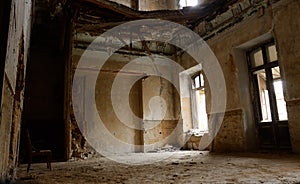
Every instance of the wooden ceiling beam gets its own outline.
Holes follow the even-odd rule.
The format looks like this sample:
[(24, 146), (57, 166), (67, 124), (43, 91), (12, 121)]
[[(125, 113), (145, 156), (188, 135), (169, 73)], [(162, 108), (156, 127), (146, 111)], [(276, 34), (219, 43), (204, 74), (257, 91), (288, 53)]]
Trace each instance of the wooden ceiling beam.
[[(104, 31), (111, 28), (121, 24), (132, 20), (143, 19), (162, 19), (172, 21), (186, 26), (192, 28), (200, 22), (204, 20), (212, 18), (217, 15), (221, 13), (226, 11), (230, 5), (237, 2), (239, 0), (217, 0), (209, 1), (209, 3), (190, 8), (186, 8), (179, 10), (168, 10), (148, 11), (146, 12), (142, 11), (138, 11), (123, 5), (111, 1), (105, 0), (78, 0), (75, 2), (80, 3), (79, 6), (82, 7), (80, 11), (82, 16), (77, 19), (76, 27), (77, 31), (82, 32), (92, 32), (96, 30), (98, 32)], [(89, 17), (92, 17), (92, 19), (89, 23)], [(99, 19), (96, 19), (98, 15)], [(84, 22), (79, 21), (83, 20)], [(89, 6), (87, 7), (87, 3)]]

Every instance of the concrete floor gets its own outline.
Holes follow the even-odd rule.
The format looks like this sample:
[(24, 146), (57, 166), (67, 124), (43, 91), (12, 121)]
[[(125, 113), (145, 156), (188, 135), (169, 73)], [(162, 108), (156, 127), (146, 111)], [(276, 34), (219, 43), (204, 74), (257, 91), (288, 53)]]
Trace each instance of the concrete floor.
[(164, 155), (169, 158), (151, 164), (143, 165), (121, 164), (103, 157), (95, 156), (86, 160), (52, 163), (53, 171), (47, 170), (45, 163), (32, 165), (29, 174), (26, 173), (26, 165), (21, 165), (18, 171), (18, 177), (21, 183), (42, 184), (50, 184), (99, 183), (198, 183), (277, 183), (300, 183), (300, 156), (289, 154), (247, 153), (231, 154), (213, 154), (208, 152), (192, 151), (180, 151), (173, 153), (139, 153), (117, 156), (129, 162), (136, 160), (148, 158), (152, 159)]

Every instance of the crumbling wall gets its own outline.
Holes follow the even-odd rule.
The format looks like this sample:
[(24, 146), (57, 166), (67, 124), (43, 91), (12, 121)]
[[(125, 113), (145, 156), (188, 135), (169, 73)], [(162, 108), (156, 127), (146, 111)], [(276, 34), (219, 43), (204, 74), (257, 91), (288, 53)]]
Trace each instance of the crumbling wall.
[[(117, 109), (112, 105), (112, 98), (120, 98), (124, 91), (126, 84), (118, 86), (119, 90), (117, 95), (113, 97), (111, 95), (113, 82), (118, 74), (120, 74), (122, 79), (128, 79), (135, 78), (143, 74), (138, 71), (126, 71), (120, 72), (120, 69), (129, 61), (137, 57), (135, 56), (128, 56), (120, 54), (114, 54), (106, 63), (102, 68), (100, 72), (95, 68), (95, 64), (100, 57), (103, 57), (103, 52), (97, 51), (86, 50), (84, 56), (82, 55), (84, 51), (79, 49), (74, 49), (73, 56), (73, 74), (74, 74), (79, 60), (83, 57), (89, 64), (83, 68), (80, 81), (73, 81), (73, 85), (76, 85), (76, 96), (79, 100), (82, 96), (87, 97), (92, 95), (88, 86), (92, 87), (91, 81), (89, 80), (91, 76), (99, 73), (95, 86), (95, 99), (84, 100), (79, 103), (84, 111), (82, 112), (77, 112), (77, 119), (72, 118), (72, 146), (73, 156), (78, 157), (77, 155), (87, 154), (89, 146), (81, 142), (85, 142), (85, 138), (82, 134), (85, 129), (88, 130), (87, 116), (92, 117), (100, 116), (103, 123), (109, 134), (118, 140), (129, 145), (125, 148), (127, 149), (115, 147), (114, 151), (121, 152), (138, 152), (143, 151), (138, 145), (142, 145), (142, 132), (138, 126), (136, 129), (130, 127), (139, 124), (142, 126), (141, 122), (126, 114), (127, 111), (121, 109), (120, 115), (125, 113), (125, 119), (133, 121), (122, 122), (116, 113)], [(130, 109), (136, 117), (142, 118), (142, 92), (141, 81), (137, 81), (132, 87), (127, 97), (129, 101)], [(96, 102), (97, 112), (93, 112), (89, 107)], [(127, 102), (123, 99), (117, 100), (122, 104)], [(103, 137), (101, 142), (105, 142), (107, 137)], [(80, 129), (78, 127), (78, 123), (84, 127)], [(80, 84), (75, 84), (74, 82), (78, 82)]]
[(25, 80), (24, 80), (30, 40), (31, 20), (32, 3), (31, 0), (27, 0), (25, 1), (12, 1), (11, 8), (9, 31), (8, 39), (7, 54), (5, 62), (5, 74), (3, 84), (2, 100), (1, 109), (0, 136), (0, 179), (14, 179), (16, 172), (16, 168), (18, 161), (18, 154), (21, 119), (21, 114), (23, 106), (24, 92), (24, 86)]
[[(83, 135), (78, 125), (78, 123), (83, 123), (84, 121), (84, 114), (85, 113), (76, 111), (76, 108), (80, 108), (78, 107), (73, 108), (73, 100), (80, 100), (80, 99), (84, 93), (84, 83), (85, 81), (83, 76), (81, 80), (77, 81), (77, 83), (73, 80), (75, 72), (77, 68), (78, 63), (84, 51), (85, 50), (77, 49), (73, 49), (72, 47), (72, 55), (71, 60), (70, 73), (68, 74), (72, 75), (69, 78), (72, 82), (69, 83), (70, 86), (69, 86), (68, 90), (71, 95), (69, 97), (71, 101), (69, 104), (71, 106), (69, 107), (70, 111), (68, 112), (70, 116), (70, 128), (71, 138), (70, 136), (71, 141), (70, 143), (71, 147), (70, 154), (70, 158), (72, 157), (77, 158), (81, 158), (82, 159), (87, 157), (88, 155), (88, 149), (89, 147), (87, 143), (86, 139)], [(76, 90), (73, 90), (73, 85), (77, 85)], [(83, 108), (83, 102), (80, 103), (81, 107)], [(74, 97), (76, 98), (72, 98), (72, 95), (76, 96)], [(74, 91), (76, 95), (72, 94)], [(77, 114), (76, 118), (75, 114)], [(73, 47), (73, 43), (72, 46)]]
[[(123, 142), (128, 145), (126, 150), (118, 150), (122, 148), (116, 147), (115, 146), (114, 151), (121, 152), (131, 152), (142, 151), (137, 149), (134, 145), (140, 145), (142, 140), (141, 131), (135, 131), (142, 127), (139, 127), (134, 126), (137, 124), (141, 126), (141, 121), (136, 120), (128, 113), (126, 113), (128, 109), (124, 109), (123, 113), (121, 108), (118, 110), (112, 103), (112, 98), (119, 98), (116, 96), (124, 96), (123, 95), (124, 86), (119, 86), (119, 95), (115, 96), (111, 96), (113, 82), (116, 76), (116, 73), (106, 72), (100, 72), (99, 77), (97, 81), (96, 88), (96, 103), (99, 114), (105, 126), (109, 133), (119, 140)], [(129, 102), (133, 108), (132, 107), (130, 111), (134, 113), (137, 116), (141, 118), (141, 111), (140, 107), (141, 101), (141, 83), (139, 86), (135, 87), (130, 91), (129, 96), (124, 98), (129, 98)], [(124, 99), (119, 99), (117, 105), (123, 105), (127, 101)], [(134, 77), (130, 75), (121, 74), (123, 79)], [(122, 116), (118, 117), (117, 112)], [(123, 118), (124, 122), (120, 119)], [(105, 140), (105, 137), (102, 138)]]
[[(234, 12), (236, 8), (243, 9), (244, 5), (232, 6), (230, 10), (218, 16), (210, 22), (215, 22), (215, 26), (212, 32), (208, 32), (202, 36), (207, 39), (207, 42), (216, 56), (222, 68), (226, 84), (226, 89), (227, 103), (226, 110), (222, 124), (213, 141), (212, 148), (213, 151), (234, 151), (253, 150), (255, 147), (251, 141), (255, 140), (256, 138), (251, 104), (244, 103), (250, 100), (249, 96), (244, 96), (245, 90), (248, 95), (250, 92), (249, 86), (244, 85), (249, 81), (248, 75), (244, 76), (244, 71), (248, 72), (247, 60), (246, 57), (238, 58), (236, 54), (236, 50), (241, 45), (247, 42), (270, 32), (272, 27), (272, 9), (269, 7), (265, 10), (266, 3), (258, 4), (253, 1), (242, 1), (249, 7), (245, 8), (245, 13), (232, 14), (232, 17), (227, 17), (229, 11)], [(207, 92), (207, 109), (210, 109), (210, 90), (208, 87)], [(214, 115), (208, 112), (209, 116), (222, 114), (222, 112), (216, 112)], [(210, 130), (214, 129), (211, 124), (209, 124)], [(260, 13), (260, 6), (264, 10)], [(240, 23), (240, 19), (245, 19)], [(252, 29), (255, 27), (260, 29)], [(233, 27), (232, 24), (236, 24)]]
[(165, 79), (157, 76), (151, 76), (143, 80), (143, 110), (144, 132), (144, 136), (145, 152), (150, 151), (158, 147), (164, 146), (166, 144), (178, 146), (177, 137), (177, 131), (176, 127), (179, 128), (179, 112), (175, 103), (177, 97), (179, 98), (177, 90), (173, 87), (171, 83)]
[[(90, 99), (96, 102), (98, 112), (92, 113), (87, 106), (93, 101), (78, 103), (86, 109), (85, 112), (79, 112), (81, 115), (75, 120), (84, 123), (87, 115), (90, 117), (99, 115), (109, 133), (121, 141), (128, 144), (127, 149), (122, 152), (132, 152), (149, 151), (167, 144), (178, 145), (177, 138), (177, 127), (180, 113), (179, 104), (173, 102), (179, 102), (179, 93), (169, 81), (160, 77), (150, 76), (145, 76), (144, 72), (140, 71), (142, 67), (147, 67), (147, 61), (145, 66), (141, 63), (135, 68), (119, 71), (125, 65), (139, 56), (132, 55), (114, 54), (105, 64), (101, 69), (96, 83), (95, 92), (95, 99)], [(73, 60), (75, 64), (83, 56), (90, 65), (82, 68), (82, 83), (78, 88), (78, 95), (90, 96), (89, 90), (85, 86), (90, 86), (88, 84), (90, 75), (99, 72), (95, 68), (95, 62), (99, 57), (103, 57), (101, 52), (96, 51), (86, 50), (84, 56), (82, 54), (83, 50), (78, 49), (74, 49)], [(115, 96), (111, 96), (113, 82), (116, 78), (118, 74), (122, 79), (141, 78), (131, 88), (129, 95), (124, 97), (129, 98), (130, 110), (136, 116), (141, 119), (137, 120), (128, 113), (127, 109), (117, 108), (112, 104), (113, 97), (119, 102), (116, 106), (121, 106), (126, 102), (124, 98), (121, 98), (124, 94), (125, 87), (130, 84), (125, 83), (118, 86), (118, 91)], [(78, 136), (76, 145), (80, 145), (82, 137)], [(134, 145), (145, 145), (148, 149), (143, 149), (139, 146)], [(80, 135), (79, 129), (75, 128), (76, 135)], [(119, 118), (124, 118), (128, 122), (122, 122)], [(118, 117), (116, 111), (120, 111), (118, 113), (122, 117)], [(166, 68), (162, 71), (167, 71), (171, 70)], [(178, 82), (178, 76), (174, 80)], [(139, 128), (134, 126), (139, 124)], [(118, 151), (117, 146), (114, 151)]]
[(199, 147), (202, 136), (198, 135), (191, 135), (189, 139), (187, 141), (183, 148), (183, 149), (192, 150), (199, 150)]
[[(227, 92), (227, 107), (223, 122), (219, 131), (214, 140), (212, 147), (214, 151), (233, 151), (252, 150), (257, 147), (255, 127), (252, 110), (252, 104), (250, 94), (247, 60), (245, 53), (249, 49), (274, 37), (276, 43), (279, 57), (279, 62), (282, 72), (282, 76), (284, 83), (285, 98), (288, 110), (290, 135), (292, 142), (292, 147), (294, 152), (299, 152), (299, 135), (295, 132), (299, 132), (299, 118), (296, 112), (299, 112), (299, 86), (294, 84), (299, 83), (298, 79), (299, 71), (299, 41), (297, 35), (299, 31), (299, 19), (294, 17), (299, 17), (299, 1), (295, 0), (267, 1), (244, 0), (237, 3), (232, 6), (225, 12), (217, 16), (211, 20), (205, 20), (195, 27), (195, 31), (206, 40), (217, 57), (222, 68), (226, 82)], [(210, 109), (210, 92), (208, 88), (207, 95), (207, 109)]]
[[(212, 145), (214, 151), (234, 151), (253, 150), (258, 144), (253, 140), (257, 140), (252, 110), (252, 103), (250, 95), (248, 70), (247, 61), (245, 54), (246, 50), (258, 44), (273, 38), (275, 39), (279, 52), (279, 61), (285, 82), (285, 95), (288, 107), (290, 123), (290, 130), (293, 144), (293, 148), (296, 152), (299, 142), (299, 138), (296, 134), (299, 127), (297, 123), (298, 119), (296, 113), (299, 109), (298, 90), (297, 81), (293, 76), (297, 76), (299, 69), (297, 64), (298, 54), (298, 43), (295, 37), (299, 29), (297, 20), (293, 22), (293, 14), (297, 15), (299, 8), (297, 0), (265, 0), (261, 1), (255, 0), (241, 0), (231, 6), (224, 12), (214, 17), (212, 15), (202, 18), (199, 24), (195, 27), (194, 31), (204, 38), (210, 46), (218, 59), (223, 71), (226, 82), (227, 94), (227, 105), (223, 123)], [(209, 116), (222, 114), (222, 112), (209, 113), (210, 105), (210, 91), (208, 86), (206, 91), (207, 99), (207, 107)], [(151, 4), (155, 1), (149, 1), (150, 5), (153, 9), (161, 8), (166, 9), (167, 4), (162, 6), (163, 0), (156, 4), (160, 7), (152, 7)], [(182, 111), (187, 111), (190, 99), (186, 99), (186, 106), (182, 106)], [(191, 120), (190, 123), (181, 125), (182, 129), (186, 129), (192, 126)], [(183, 64), (188, 60), (184, 59), (178, 63)], [(293, 13), (285, 13), (286, 9)], [(175, 104), (179, 104), (179, 101), (174, 100)], [(159, 133), (160, 128), (156, 129)], [(293, 54), (289, 53), (293, 50)]]
[(295, 153), (300, 153), (300, 118), (299, 114), (300, 110), (300, 85), (299, 87), (300, 79), (300, 39), (299, 35), (300, 29), (300, 2), (297, 0), (282, 0), (273, 6), (274, 35), (276, 42), (278, 50), (279, 60), (283, 77), (283, 84), (284, 88), (285, 98), (287, 105), (288, 116), (290, 136), (291, 138), (292, 148)]

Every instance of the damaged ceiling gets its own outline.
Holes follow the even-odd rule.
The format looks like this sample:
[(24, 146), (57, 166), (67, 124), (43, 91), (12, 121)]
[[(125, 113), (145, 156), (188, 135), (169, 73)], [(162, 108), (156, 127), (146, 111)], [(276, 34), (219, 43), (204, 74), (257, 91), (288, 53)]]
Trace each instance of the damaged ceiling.
[[(199, 22), (212, 20), (216, 16), (228, 10), (229, 6), (236, 2), (238, 0), (213, 0), (205, 1), (199, 5), (194, 7), (187, 7), (182, 9), (176, 10), (139, 11), (118, 3), (106, 0), (78, 0), (76, 1), (72, 1), (71, 5), (74, 12), (74, 27), (76, 36), (74, 40), (75, 48), (86, 49), (89, 44), (98, 36), (110, 29), (117, 26), (130, 21), (144, 19), (161, 19), (166, 20), (180, 24), (192, 29), (199, 24)], [(163, 43), (149, 43), (141, 42), (130, 46), (130, 48), (123, 48), (122, 50), (127, 53), (128, 49), (132, 53), (136, 50), (135, 54), (151, 55), (151, 53), (161, 53), (164, 55), (171, 55), (175, 53), (176, 48), (167, 45), (163, 45)], [(125, 43), (127, 38), (132, 36), (128, 30), (123, 30), (123, 31), (118, 38), (121, 42)], [(163, 25), (161, 31), (162, 33), (171, 35), (178, 34), (176, 30), (167, 29)], [(160, 47), (153, 47), (150, 45), (160, 45)]]
[[(51, 20), (58, 19), (62, 20), (63, 19), (69, 18), (73, 19), (73, 31), (75, 35), (74, 40), (74, 44), (75, 48), (86, 49), (89, 44), (98, 36), (110, 29), (117, 26), (130, 21), (144, 19), (163, 19), (178, 23), (192, 29), (202, 21), (208, 19), (210, 19), (220, 13), (226, 11), (231, 4), (238, 0), (208, 0), (195, 7), (187, 7), (182, 9), (176, 10), (141, 11), (139, 11), (116, 2), (105, 0), (51, 0), (47, 1), (41, 0), (36, 0), (35, 5), (35, 25), (38, 27), (43, 28), (50, 25)], [(174, 48), (163, 43), (147, 43), (143, 42), (130, 45), (130, 48), (122, 48), (123, 51), (133, 53), (147, 55), (150, 53), (162, 53), (165, 55), (172, 55), (174, 52)], [(125, 32), (122, 35), (126, 37), (119, 36), (118, 39), (124, 43), (130, 34), (127, 30), (122, 30)], [(175, 30), (166, 29), (164, 25), (162, 31), (166, 34), (174, 34)]]
[[(47, 9), (50, 11), (48, 16), (52, 19), (59, 17), (68, 17), (73, 19), (74, 47), (81, 49), (87, 49), (87, 48), (93, 40), (108, 30), (124, 23), (131, 21), (145, 19), (155, 19), (166, 20), (180, 24), (194, 31), (204, 38), (207, 38), (219, 31), (226, 28), (231, 25), (238, 22), (244, 18), (239, 15), (250, 15), (252, 11), (257, 11), (257, 9), (251, 10), (252, 5), (261, 4), (270, 2), (267, 0), (209, 0), (203, 1), (200, 5), (192, 7), (186, 7), (182, 9), (174, 10), (139, 11), (119, 3), (107, 0), (56, 0), (50, 1), (36, 0), (36, 13), (43, 12)], [(175, 53), (176, 48), (164, 45), (164, 43), (150, 43), (142, 42), (129, 45), (121, 49), (123, 53), (133, 53), (135, 50), (135, 54), (149, 55), (152, 53), (161, 53), (164, 55), (171, 55)], [(128, 30), (122, 30), (119, 36), (114, 35), (121, 43), (128, 43), (128, 38), (135, 36)], [(172, 30), (165, 26), (158, 26), (158, 29), (163, 29), (165, 34), (175, 38), (178, 31), (176, 30)], [(237, 3), (239, 7), (234, 7)], [(181, 40), (185, 40), (183, 35)], [(250, 11), (248, 14), (244, 12)], [(98, 45), (102, 45), (101, 41)], [(42, 22), (38, 20), (35, 22)]]
[(203, 2), (202, 4), (194, 7), (189, 7), (178, 10), (169, 10), (147, 11), (138, 11), (117, 3), (105, 0), (78, 0), (72, 4), (78, 12), (75, 23), (76, 27), (76, 31), (81, 32), (94, 32), (96, 29), (96, 33), (103, 32), (113, 27), (132, 20), (145, 19), (162, 19), (172, 21), (181, 24), (190, 28), (194, 27), (202, 21), (211, 19), (218, 14), (226, 11), (228, 7), (238, 0), (212, 0)]
[[(270, 2), (267, 0), (262, 1), (258, 0), (209, 0), (203, 1), (200, 5), (193, 7), (186, 7), (182, 9), (174, 10), (139, 11), (119, 3), (107, 0), (54, 0), (46, 2), (41, 0), (37, 0), (36, 3), (37, 8), (36, 12), (42, 12), (46, 9), (50, 10), (49, 15), (50, 19), (53, 19), (62, 15), (73, 19), (74, 39), (74, 44), (75, 48), (86, 49), (89, 44), (98, 36), (112, 28), (127, 22), (142, 19), (162, 19), (177, 23), (193, 30), (205, 39), (215, 33), (243, 19), (240, 15), (246, 15), (251, 13), (246, 13), (252, 5), (266, 3)], [(131, 45), (130, 48), (123, 48), (124, 51), (133, 50), (147, 55), (151, 52), (154, 53), (158, 53), (162, 52), (166, 55), (171, 55), (175, 52), (173, 47), (159, 47), (165, 49), (163, 50), (157, 48), (151, 49), (151, 43), (146, 43), (142, 42), (135, 45)], [(119, 41), (125, 43), (131, 33), (127, 30), (123, 30), (118, 37)], [(164, 29), (164, 33), (172, 35), (177, 30)], [(238, 4), (239, 7), (233, 7), (233, 4)], [(153, 45), (161, 45), (161, 43), (156, 43)], [(125, 34), (125, 38), (121, 36)]]

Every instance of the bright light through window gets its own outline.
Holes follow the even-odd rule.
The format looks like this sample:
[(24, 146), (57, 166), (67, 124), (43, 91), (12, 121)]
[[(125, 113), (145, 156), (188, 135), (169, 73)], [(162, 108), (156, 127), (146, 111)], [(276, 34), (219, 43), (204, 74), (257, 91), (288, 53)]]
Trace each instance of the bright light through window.
[(180, 7), (193, 6), (199, 5), (198, 4), (198, 0), (180, 0)]
[(274, 89), (276, 97), (277, 109), (278, 110), (279, 120), (286, 120), (288, 119), (287, 114), (286, 103), (284, 98), (282, 82), (281, 80), (276, 80), (278, 81), (274, 81)]

